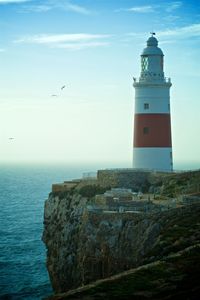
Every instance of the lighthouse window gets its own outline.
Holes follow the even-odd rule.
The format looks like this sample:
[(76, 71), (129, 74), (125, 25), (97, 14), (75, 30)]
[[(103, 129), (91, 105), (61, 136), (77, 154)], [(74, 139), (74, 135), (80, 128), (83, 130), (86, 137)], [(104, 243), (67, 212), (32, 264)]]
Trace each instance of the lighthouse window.
[(149, 109), (149, 103), (144, 103), (144, 107), (145, 111), (147, 109)]
[(149, 127), (144, 127), (143, 129), (143, 133), (146, 134), (150, 133), (149, 132)]
[(141, 64), (142, 70), (143, 71), (147, 71), (148, 69), (148, 56), (142, 56)]

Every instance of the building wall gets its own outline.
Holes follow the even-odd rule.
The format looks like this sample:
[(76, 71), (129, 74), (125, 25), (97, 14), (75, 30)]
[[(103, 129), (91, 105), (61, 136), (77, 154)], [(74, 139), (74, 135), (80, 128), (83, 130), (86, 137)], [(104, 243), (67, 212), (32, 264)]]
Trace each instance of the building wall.
[(172, 157), (171, 159), (172, 148), (167, 147), (169, 148), (164, 147), (160, 148), (153, 147), (149, 148), (146, 147), (142, 148), (143, 147), (137, 148), (135, 147), (133, 150), (133, 164), (135, 168), (147, 168), (150, 170), (159, 170), (164, 172), (168, 172), (172, 171)]
[(172, 155), (171, 121), (170, 116), (170, 97), (169, 92), (171, 84), (172, 83), (163, 81), (162, 83), (156, 84), (148, 82), (148, 84), (139, 82), (134, 84), (135, 90), (135, 104), (134, 127), (133, 150), (133, 168), (140, 169), (147, 169), (151, 170), (171, 172), (173, 168)]

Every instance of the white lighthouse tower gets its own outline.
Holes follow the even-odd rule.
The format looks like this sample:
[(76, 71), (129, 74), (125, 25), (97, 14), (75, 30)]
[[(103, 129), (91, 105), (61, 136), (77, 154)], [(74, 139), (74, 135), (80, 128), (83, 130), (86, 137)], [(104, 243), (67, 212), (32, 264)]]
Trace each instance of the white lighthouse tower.
[(164, 76), (163, 65), (163, 52), (158, 46), (158, 42), (154, 35), (156, 34), (153, 32), (147, 41), (147, 46), (143, 51), (141, 55), (141, 73), (138, 80), (134, 78), (135, 98), (134, 132), (133, 151), (133, 168), (170, 172), (173, 170), (172, 151), (171, 132), (170, 109), (170, 93), (171, 81)]

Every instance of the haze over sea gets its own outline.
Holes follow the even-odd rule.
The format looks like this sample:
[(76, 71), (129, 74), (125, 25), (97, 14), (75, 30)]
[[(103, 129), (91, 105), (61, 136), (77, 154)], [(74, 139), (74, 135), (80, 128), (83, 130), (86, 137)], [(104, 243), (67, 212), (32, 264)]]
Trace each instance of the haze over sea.
[[(84, 172), (95, 171), (99, 168), (105, 168), (105, 164), (101, 165), (82, 166), (30, 165), (1, 165), (0, 168), (0, 260), (0, 299), (40, 299), (52, 293), (47, 271), (45, 266), (46, 254), (45, 248), (41, 239), (43, 228), (43, 216), (44, 202), (51, 190), (51, 184), (54, 183), (81, 177)], [(196, 164), (184, 164), (177, 166), (177, 169), (196, 169), (200, 166)]]

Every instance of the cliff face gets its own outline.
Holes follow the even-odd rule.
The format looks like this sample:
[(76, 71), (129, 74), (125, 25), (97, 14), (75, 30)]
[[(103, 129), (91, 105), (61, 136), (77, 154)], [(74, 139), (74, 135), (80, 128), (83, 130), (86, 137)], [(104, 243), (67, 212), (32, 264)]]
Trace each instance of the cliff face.
[[(98, 279), (107, 277), (120, 272), (160, 258), (171, 253), (178, 251), (199, 241), (199, 234), (196, 230), (196, 226), (197, 220), (200, 215), (200, 207), (186, 207), (153, 214), (117, 213), (100, 213), (88, 210), (85, 205), (87, 201), (86, 198), (81, 198), (79, 195), (75, 194), (62, 198), (50, 196), (45, 205), (44, 227), (43, 239), (48, 250), (47, 255), (47, 266), (53, 288), (57, 292), (62, 292), (82, 285)], [(182, 222), (181, 225), (176, 225)]]
[(130, 268), (134, 266), (139, 265), (146, 252), (152, 247), (160, 231), (160, 225), (157, 218), (148, 216), (144, 217), (143, 214), (117, 213), (100, 213), (88, 210), (85, 205), (87, 201), (86, 198), (81, 198), (79, 195), (75, 194), (64, 198), (54, 197), (51, 195), (45, 204), (44, 225), (43, 241), (44, 241), (48, 250), (47, 255), (47, 266), (54, 291), (59, 292), (68, 290), (97, 279), (107, 277), (111, 275)]
[[(159, 212), (153, 211), (144, 213), (130, 212), (122, 212), (100, 211), (91, 206), (95, 192), (102, 192), (98, 185), (90, 186), (81, 186), (79, 188), (62, 193), (51, 193), (45, 203), (43, 240), (47, 249), (47, 266), (53, 288), (56, 293), (63, 292), (70, 290), (94, 281), (101, 278), (105, 278), (129, 269), (134, 268), (143, 264), (159, 260), (166, 256), (196, 244), (200, 241), (199, 225), (200, 211), (200, 204), (195, 204), (171, 209)], [(198, 192), (199, 188), (199, 176), (192, 186), (192, 191)], [(174, 177), (162, 186), (167, 190), (168, 186), (174, 187)], [(182, 180), (179, 175), (178, 179), (184, 187), (185, 175)], [(186, 186), (190, 187), (189, 182)]]
[(133, 269), (128, 270), (108, 278), (99, 280), (95, 282), (68, 292), (49, 297), (48, 300), (67, 300), (71, 299), (76, 300), (100, 299), (131, 300), (136, 299), (145, 300), (150, 299), (165, 300), (169, 299), (178, 300), (187, 300), (185, 299), (195, 300), (199, 299), (200, 287), (199, 283), (200, 273), (200, 244), (189, 247), (175, 254), (173, 254), (161, 260)]
[(77, 259), (79, 239), (79, 233), (82, 225), (83, 211), (82, 205), (84, 206), (85, 200), (79, 196), (69, 196), (62, 198), (56, 196), (54, 197), (50, 195), (48, 199), (45, 203), (44, 216), (44, 225), (43, 240), (46, 245), (47, 251), (47, 266), (52, 286), (55, 291), (62, 291), (69, 288), (74, 285), (74, 282), (80, 283), (80, 275), (78, 272), (78, 263)]

